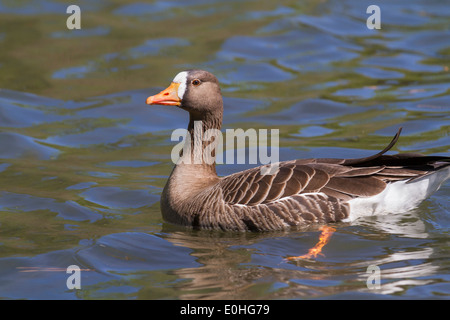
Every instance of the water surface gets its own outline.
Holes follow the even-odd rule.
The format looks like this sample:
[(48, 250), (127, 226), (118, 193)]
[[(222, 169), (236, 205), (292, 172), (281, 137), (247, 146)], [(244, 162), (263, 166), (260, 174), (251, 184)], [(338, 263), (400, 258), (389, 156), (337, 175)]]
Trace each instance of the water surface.
[[(224, 128), (280, 129), (280, 160), (315, 157), (365, 157), (383, 148), (400, 126), (404, 131), (393, 151), (448, 155), (450, 108), (449, 76), (450, 44), (449, 40), (450, 8), (439, 1), (413, 1), (381, 2), (382, 30), (366, 29), (368, 1), (166, 1), (140, 2), (116, 1), (77, 1), (82, 11), (82, 30), (67, 30), (66, 25), (68, 1), (23, 1), (0, 2), (0, 299), (208, 299), (421, 298), (446, 299), (450, 296), (449, 275), (450, 187), (449, 183), (411, 212), (388, 216), (364, 218), (351, 224), (340, 223), (320, 257), (294, 262), (285, 261), (285, 257), (304, 254), (317, 242), (320, 232), (316, 226), (292, 232), (242, 233), (191, 230), (163, 222), (158, 199), (172, 167), (170, 153), (176, 142), (169, 140), (173, 128), (186, 128), (187, 114), (177, 108), (145, 105), (145, 99), (168, 85), (178, 72), (188, 68), (204, 68), (214, 73), (221, 83), (225, 106)], [(81, 290), (68, 290), (66, 268), (75, 264), (82, 268)], [(367, 288), (368, 267), (376, 265), (381, 269), (381, 289)], [(226, 175), (248, 167), (244, 165), (218, 165), (219, 174)]]

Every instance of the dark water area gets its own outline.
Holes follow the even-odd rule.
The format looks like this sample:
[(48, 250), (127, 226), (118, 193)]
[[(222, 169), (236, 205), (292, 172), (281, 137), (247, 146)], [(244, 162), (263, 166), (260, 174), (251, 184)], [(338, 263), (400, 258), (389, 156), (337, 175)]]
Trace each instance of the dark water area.
[[(414, 210), (400, 214), (362, 218), (351, 223), (339, 223), (320, 257), (292, 262), (285, 257), (304, 254), (317, 242), (320, 232), (317, 226), (291, 232), (243, 233), (192, 230), (162, 221), (159, 197), (173, 166), (170, 154), (176, 142), (170, 140), (172, 130), (187, 126), (188, 114), (174, 107), (145, 105), (146, 98), (166, 87), (178, 72), (191, 68), (207, 69), (216, 75), (221, 84), (224, 98), (224, 129), (279, 129), (280, 160), (317, 157), (355, 158), (369, 155), (384, 148), (400, 126), (403, 134), (392, 152), (414, 152), (447, 156), (450, 144), (450, 6), (443, 1), (377, 1), (381, 11), (381, 30), (368, 30), (366, 9), (374, 1), (177, 1), (136, 2), (119, 0), (75, 1), (81, 9), (81, 30), (69, 30), (66, 25), (68, 1), (50, 0), (0, 1), (0, 299), (423, 299), (448, 299), (450, 294), (449, 234), (450, 230), (450, 187), (448, 183)], [(67, 266), (76, 265), (81, 268), (81, 290), (67, 288)], [(368, 287), (369, 266), (378, 266), (382, 282), (378, 290)], [(222, 164), (216, 168), (221, 176), (249, 167), (245, 165)]]

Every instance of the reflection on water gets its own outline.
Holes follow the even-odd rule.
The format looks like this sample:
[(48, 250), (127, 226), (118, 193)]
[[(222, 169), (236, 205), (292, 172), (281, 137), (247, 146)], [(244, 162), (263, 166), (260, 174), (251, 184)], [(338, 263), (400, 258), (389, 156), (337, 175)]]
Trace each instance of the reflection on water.
[[(224, 128), (280, 129), (280, 159), (366, 156), (384, 147), (400, 126), (405, 129), (395, 150), (431, 154), (448, 154), (450, 102), (448, 83), (450, 46), (446, 39), (450, 8), (439, 1), (404, 1), (382, 4), (382, 30), (367, 30), (366, 24), (368, 1), (290, 1), (259, 3), (256, 9), (253, 1), (156, 1), (149, 3), (130, 3), (126, 1), (79, 2), (82, 12), (82, 30), (69, 31), (66, 27), (66, 5), (56, 1), (21, 1), (0, 3), (0, 235), (0, 299), (246, 299), (346, 298), (439, 298), (449, 295), (447, 253), (450, 212), (448, 184), (415, 210), (394, 216), (368, 217), (350, 224), (338, 224), (330, 242), (323, 249), (324, 256), (293, 262), (284, 260), (288, 256), (305, 254), (317, 242), (320, 232), (315, 226), (298, 231), (254, 234), (191, 230), (164, 223), (159, 210), (159, 196), (172, 167), (170, 152), (176, 142), (170, 141), (171, 130), (186, 127), (187, 114), (175, 108), (145, 105), (145, 99), (167, 85), (176, 73), (186, 68), (205, 68), (216, 74), (222, 85), (225, 108)], [(65, 268), (74, 264), (82, 268), (82, 290), (67, 290)], [(381, 273), (381, 289), (369, 289), (367, 268), (378, 265)], [(218, 165), (219, 174), (226, 175), (248, 167), (244, 165)]]

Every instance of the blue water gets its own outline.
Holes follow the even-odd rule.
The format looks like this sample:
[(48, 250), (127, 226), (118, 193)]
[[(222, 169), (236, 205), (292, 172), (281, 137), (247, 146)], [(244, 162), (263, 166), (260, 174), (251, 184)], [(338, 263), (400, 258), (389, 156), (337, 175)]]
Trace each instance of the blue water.
[[(450, 187), (448, 183), (415, 210), (395, 215), (372, 217), (335, 225), (336, 230), (318, 258), (290, 262), (284, 258), (304, 254), (317, 243), (320, 233), (316, 226), (292, 232), (242, 233), (191, 230), (162, 221), (158, 199), (173, 165), (169, 154), (176, 142), (169, 140), (173, 129), (187, 127), (187, 113), (167, 106), (146, 106), (145, 99), (168, 85), (177, 72), (190, 68), (204, 68), (214, 73), (221, 83), (225, 106), (224, 128), (280, 129), (280, 160), (316, 157), (365, 157), (385, 147), (400, 126), (403, 133), (393, 151), (448, 155), (450, 141), (449, 40), (450, 8), (441, 1), (381, 1), (381, 30), (369, 30), (366, 25), (368, 1), (280, 1), (269, 3), (250, 1), (163, 1), (129, 3), (125, 1), (80, 1), (82, 30), (66, 29), (66, 4), (58, 1), (0, 2), (0, 299), (369, 299), (374, 298), (447, 299), (450, 293), (449, 274)], [(68, 289), (66, 268), (72, 264), (81, 267), (81, 289)], [(370, 289), (368, 269), (373, 266), (380, 267), (380, 289)], [(218, 165), (219, 175), (229, 174), (254, 165)]]

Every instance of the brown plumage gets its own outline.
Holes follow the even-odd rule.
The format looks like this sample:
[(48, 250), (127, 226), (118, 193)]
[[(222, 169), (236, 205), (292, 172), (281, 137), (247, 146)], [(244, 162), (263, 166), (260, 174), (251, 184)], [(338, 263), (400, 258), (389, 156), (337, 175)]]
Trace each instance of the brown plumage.
[[(435, 191), (450, 175), (450, 157), (426, 156), (411, 154), (384, 155), (398, 141), (400, 129), (388, 146), (380, 152), (372, 156), (358, 159), (305, 159), (280, 162), (277, 171), (270, 175), (261, 175), (260, 166), (224, 177), (218, 177), (214, 164), (188, 164), (186, 160), (192, 159), (195, 155), (183, 154), (173, 170), (161, 196), (161, 209), (165, 219), (173, 223), (202, 228), (243, 231), (247, 230), (256, 231), (278, 230), (315, 223), (330, 223), (380, 211), (378, 203), (369, 201), (378, 197), (383, 201), (392, 201), (392, 197), (385, 192), (402, 193), (402, 187), (411, 192), (404, 184), (427, 180), (427, 189), (419, 195), (423, 198)], [(148, 104), (176, 105), (190, 113), (188, 131), (192, 135), (194, 131), (194, 121), (202, 121), (202, 130), (213, 129), (221, 129), (223, 106), (218, 80), (211, 73), (200, 70), (191, 70), (178, 74), (169, 88), (147, 99)], [(408, 209), (422, 199), (415, 199), (399, 207)], [(439, 178), (429, 178), (434, 173), (439, 173)], [(397, 182), (396, 188), (387, 187)], [(370, 212), (356, 212), (362, 209)]]

